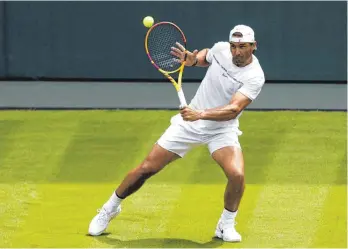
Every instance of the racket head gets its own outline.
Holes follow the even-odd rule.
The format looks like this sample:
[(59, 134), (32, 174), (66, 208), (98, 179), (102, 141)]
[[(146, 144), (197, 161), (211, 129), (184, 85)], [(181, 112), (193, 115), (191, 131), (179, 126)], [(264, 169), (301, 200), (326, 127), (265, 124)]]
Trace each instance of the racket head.
[(185, 62), (182, 63), (178, 61), (177, 62), (178, 58), (170, 53), (172, 47), (176, 46), (175, 42), (178, 42), (186, 48), (186, 38), (184, 34), (180, 28), (175, 24), (171, 22), (159, 22), (152, 26), (148, 31), (145, 38), (145, 49), (149, 59), (154, 66), (160, 71), (170, 74), (179, 71), (183, 67)]

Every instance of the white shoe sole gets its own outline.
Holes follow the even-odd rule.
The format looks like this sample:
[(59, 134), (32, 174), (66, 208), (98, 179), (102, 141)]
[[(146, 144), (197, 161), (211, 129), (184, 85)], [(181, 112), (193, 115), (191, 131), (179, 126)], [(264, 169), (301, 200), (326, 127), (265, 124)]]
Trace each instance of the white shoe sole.
[(215, 236), (221, 239), (222, 239), (222, 234), (220, 230), (218, 229), (216, 229), (215, 234)]
[(98, 236), (102, 234), (102, 233), (106, 230), (102, 231), (99, 233), (94, 233), (89, 231), (88, 234), (91, 236)]
[(223, 238), (223, 235), (220, 229), (216, 229), (215, 233), (216, 237), (217, 237), (225, 241), (226, 242), (241, 242), (241, 239), (225, 240), (227, 239)]

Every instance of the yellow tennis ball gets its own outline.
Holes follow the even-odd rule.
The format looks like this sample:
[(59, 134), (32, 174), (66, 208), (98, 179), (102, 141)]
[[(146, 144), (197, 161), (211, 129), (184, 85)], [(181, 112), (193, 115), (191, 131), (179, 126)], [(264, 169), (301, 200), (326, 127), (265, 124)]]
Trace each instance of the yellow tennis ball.
[(149, 16), (147, 16), (143, 19), (143, 23), (145, 27), (149, 28), (154, 24), (154, 20), (153, 17)]

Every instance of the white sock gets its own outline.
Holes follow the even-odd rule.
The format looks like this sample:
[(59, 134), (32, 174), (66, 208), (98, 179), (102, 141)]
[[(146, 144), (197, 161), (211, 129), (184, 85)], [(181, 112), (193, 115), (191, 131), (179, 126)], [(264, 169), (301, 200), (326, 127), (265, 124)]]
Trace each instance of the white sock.
[(103, 206), (108, 212), (115, 212), (118, 207), (121, 203), (123, 199), (119, 198), (116, 194), (116, 192), (113, 192), (113, 193), (109, 199)]
[(223, 219), (235, 219), (235, 218), (237, 214), (238, 210), (234, 212), (229, 211), (225, 209), (224, 209), (221, 216)]

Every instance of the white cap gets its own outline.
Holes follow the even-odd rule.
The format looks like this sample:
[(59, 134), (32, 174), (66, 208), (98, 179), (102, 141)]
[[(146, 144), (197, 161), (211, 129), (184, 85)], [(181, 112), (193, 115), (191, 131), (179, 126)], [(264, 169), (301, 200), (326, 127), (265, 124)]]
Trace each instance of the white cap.
[[(244, 25), (237, 25), (230, 31), (229, 40), (231, 42), (247, 42), (254, 43), (255, 41), (255, 37), (253, 29), (251, 27)], [(238, 32), (242, 34), (242, 37), (233, 37), (234, 32), (235, 33)]]

